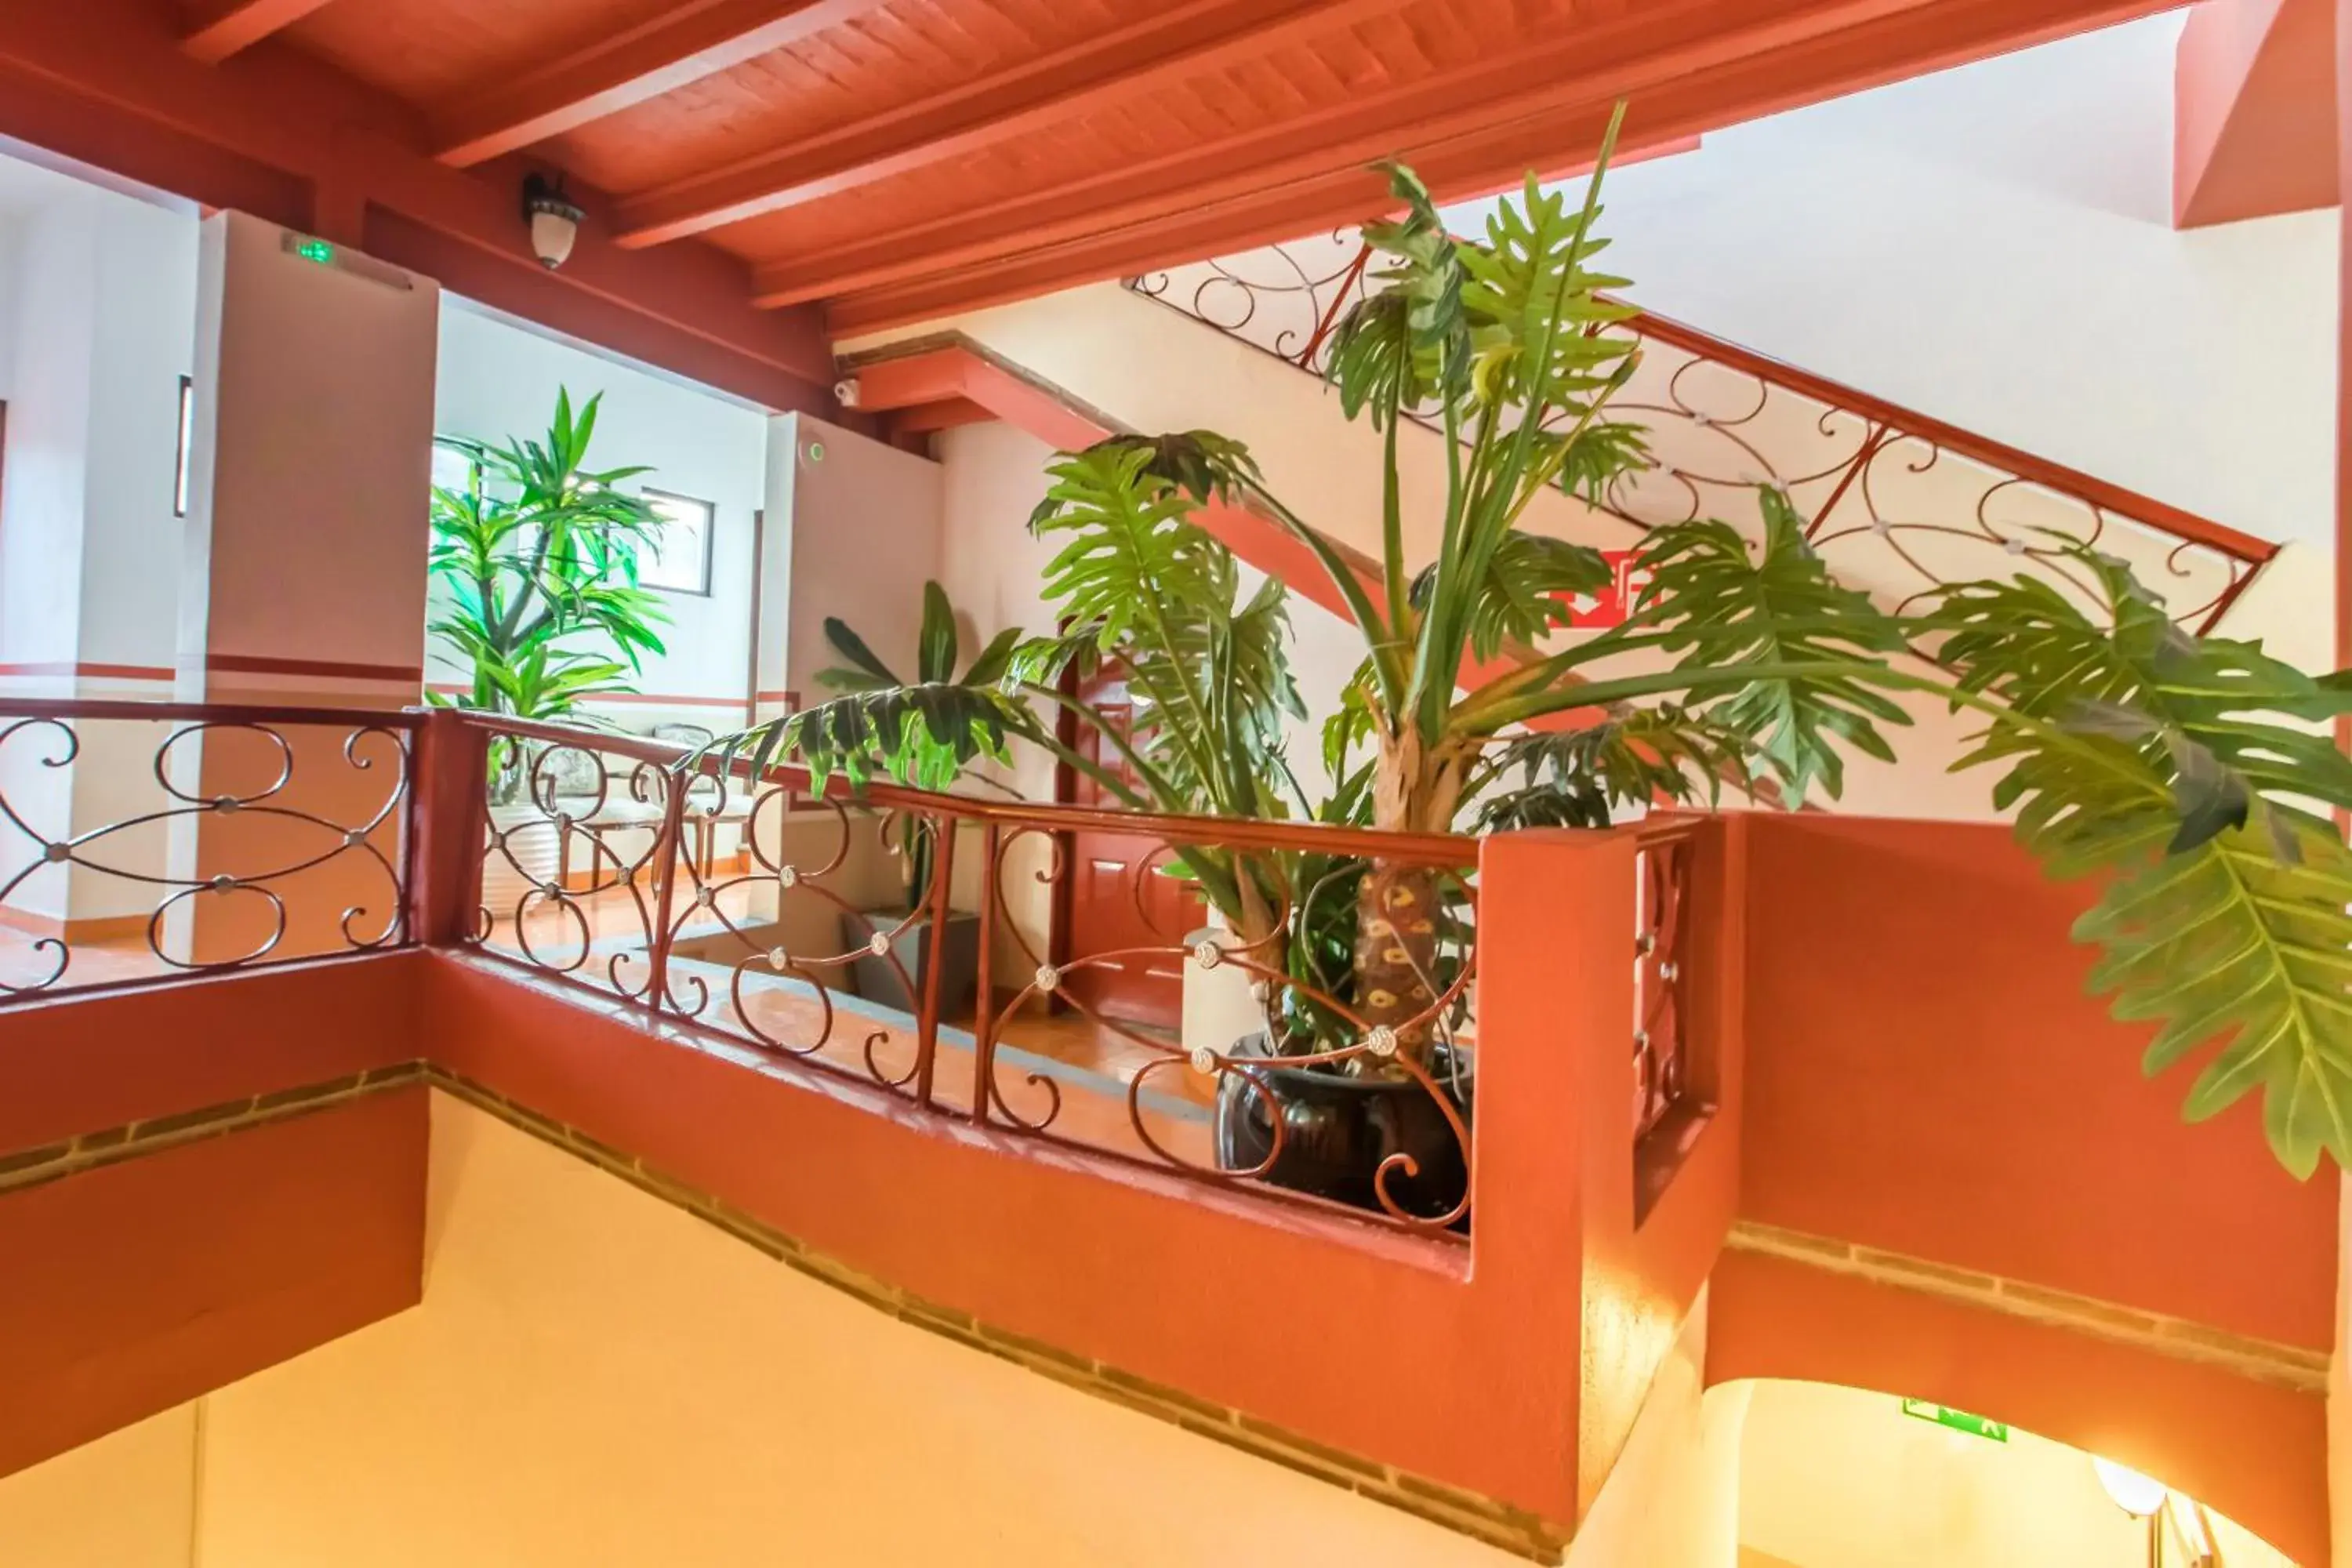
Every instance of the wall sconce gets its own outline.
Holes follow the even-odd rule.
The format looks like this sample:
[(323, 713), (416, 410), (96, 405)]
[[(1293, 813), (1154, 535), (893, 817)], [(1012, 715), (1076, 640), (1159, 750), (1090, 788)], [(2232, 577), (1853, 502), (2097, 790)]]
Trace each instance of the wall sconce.
[(560, 268), (572, 253), (584, 210), (565, 196), (560, 181), (551, 182), (535, 173), (527, 177), (522, 190), (522, 211), (529, 227), (532, 251), (550, 271)]
[(2118, 1463), (2094, 1456), (2092, 1463), (2099, 1482), (2110, 1499), (2123, 1510), (2136, 1519), (2146, 1519), (2158, 1512), (2165, 1500), (2168, 1489), (2163, 1483)]
[(2163, 1552), (2157, 1517), (2165, 1506), (2168, 1491), (2164, 1484), (2129, 1468), (2094, 1455), (2091, 1462), (2099, 1483), (2112, 1501), (2136, 1521), (2145, 1521), (2148, 1568), (2159, 1568)]

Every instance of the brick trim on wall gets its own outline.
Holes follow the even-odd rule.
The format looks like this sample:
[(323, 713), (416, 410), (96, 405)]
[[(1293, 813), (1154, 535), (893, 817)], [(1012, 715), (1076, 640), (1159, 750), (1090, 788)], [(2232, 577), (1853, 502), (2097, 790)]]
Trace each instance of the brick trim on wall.
[(1535, 1563), (1562, 1563), (1569, 1531), (1507, 1504), (1318, 1443), (1268, 1422), (1042, 1342), (994, 1327), (869, 1276), (577, 1129), (556, 1121), (488, 1087), (425, 1061), (410, 1061), (308, 1085), (92, 1131), (34, 1148), (0, 1152), (0, 1195), (213, 1138), (225, 1137), (318, 1112), (420, 1081), (604, 1171), (820, 1283), (908, 1323), (1076, 1388), (1406, 1512)]

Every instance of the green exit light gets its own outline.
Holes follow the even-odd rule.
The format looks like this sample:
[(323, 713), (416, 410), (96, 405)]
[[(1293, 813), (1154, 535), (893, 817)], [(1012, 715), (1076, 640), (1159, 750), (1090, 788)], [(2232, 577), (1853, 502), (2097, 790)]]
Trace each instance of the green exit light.
[(306, 237), (294, 246), (294, 253), (304, 259), (319, 265), (332, 266), (335, 260), (335, 250), (332, 245), (322, 239)]
[(1906, 1398), (1901, 1401), (1903, 1412), (1907, 1415), (1928, 1421), (1979, 1437), (1998, 1442), (2008, 1442), (2009, 1429), (2005, 1425), (1987, 1418), (1926, 1401)]

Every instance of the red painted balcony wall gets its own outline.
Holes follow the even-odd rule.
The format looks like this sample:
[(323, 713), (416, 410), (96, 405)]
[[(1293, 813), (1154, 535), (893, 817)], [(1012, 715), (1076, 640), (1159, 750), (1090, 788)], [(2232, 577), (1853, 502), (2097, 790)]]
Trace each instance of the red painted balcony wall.
[(2151, 1026), (2116, 1025), (2084, 984), (2095, 953), (2069, 938), (2070, 923), (2093, 900), (2088, 884), (2052, 884), (2003, 826), (1804, 816), (1757, 816), (1751, 823), (1747, 1111), (1741, 1215), (1753, 1220), (2043, 1284), (2292, 1345), (2332, 1348), (2337, 1192), (2330, 1178), (2296, 1183), (2269, 1153), (2252, 1097), (2205, 1124), (2184, 1125), (2179, 1112), (2194, 1068), (2148, 1081), (2138, 1066)]
[(0, 1293), (0, 1476), (156, 1414), (417, 1303), (421, 1298), (427, 1130), (425, 1090), (413, 1085), (294, 1119), (202, 1140), (0, 1196), (0, 1258), (25, 1261)]

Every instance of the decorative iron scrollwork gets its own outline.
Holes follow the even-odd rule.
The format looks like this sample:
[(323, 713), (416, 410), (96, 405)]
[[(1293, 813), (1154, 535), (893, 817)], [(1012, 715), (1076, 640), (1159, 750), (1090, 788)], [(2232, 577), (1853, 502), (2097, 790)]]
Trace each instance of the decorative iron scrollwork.
[[(1635, 338), (1641, 351), (1634, 376), (1611, 405), (1612, 416), (1640, 426), (1652, 463), (1611, 483), (1600, 510), (1643, 529), (1712, 516), (1754, 533), (1761, 528), (1754, 492), (1774, 488), (1805, 513), (1814, 544), (1841, 577), (1899, 610), (1953, 583), (2021, 574), (2041, 577), (2092, 610), (2104, 608), (2066, 557), (2070, 545), (2093, 545), (2123, 558), (2187, 626), (2212, 630), (2275, 548), (1986, 442), (1968, 442), (1944, 426), (1646, 314), (1612, 329)], [(1332, 325), (1379, 280), (1379, 269), (1357, 230), (1341, 231), (1129, 279), (1129, 289), (1307, 371), (1322, 371)]]
[[(157, 889), (133, 953), (152, 973), (221, 971), (338, 951), (383, 950), (407, 941), (403, 814), (411, 790), (410, 721), (401, 716), (335, 728), (273, 720), (226, 718), (174, 721), (148, 763), (163, 802), (79, 830), (42, 826), (49, 815), (72, 816), (73, 773), (94, 726), (160, 721), (133, 715), (0, 714), (0, 816), (28, 845), (0, 844), (0, 867), (21, 853), (24, 862), (0, 880), (0, 905), (10, 904), (44, 871)], [(59, 919), (60, 933), (31, 936), (36, 973), (0, 977), (0, 1002), (68, 987), (77, 942), (70, 920)], [(289, 900), (352, 894), (338, 879), (294, 879), (345, 862), (362, 868), (369, 895), (324, 920), (332, 938), (292, 937), (295, 922), (309, 911)], [(66, 793), (60, 811), (44, 811), (26, 798), (44, 776), (56, 778)], [(330, 815), (320, 801), (361, 795), (349, 811)], [(222, 931), (232, 929), (227, 951), (215, 951)], [(224, 919), (233, 900), (251, 912)], [(109, 937), (106, 947), (120, 955), (123, 940)]]

